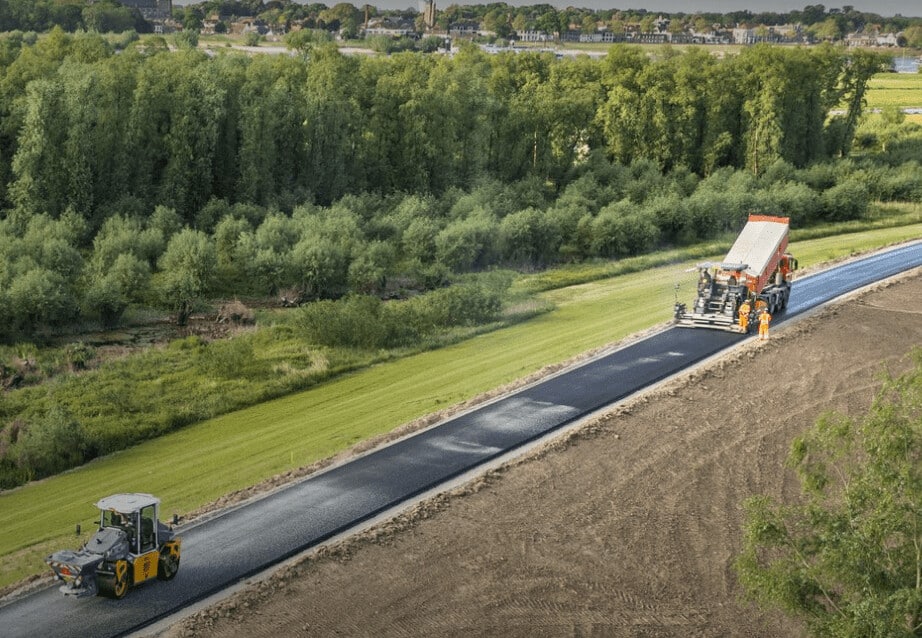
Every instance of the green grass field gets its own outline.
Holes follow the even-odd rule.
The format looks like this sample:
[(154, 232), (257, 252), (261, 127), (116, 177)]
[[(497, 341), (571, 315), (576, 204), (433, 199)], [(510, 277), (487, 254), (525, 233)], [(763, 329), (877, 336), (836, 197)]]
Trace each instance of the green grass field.
[(888, 73), (881, 73), (876, 75), (870, 80), (867, 93), (867, 108), (872, 109), (882, 108), (893, 106), (904, 108), (909, 107), (922, 107), (922, 74)]
[[(125, 491), (151, 492), (163, 498), (163, 515), (188, 512), (223, 495), (254, 484), (266, 478), (331, 456), (358, 442), (527, 375), (547, 365), (617, 340), (670, 319), (675, 283), (684, 299), (693, 295), (695, 273), (686, 271), (694, 262), (685, 262), (541, 293), (557, 308), (532, 320), (448, 347), (375, 366), (313, 389), (213, 419), (110, 456), (64, 474), (0, 494), (0, 587), (44, 570), (42, 558), (55, 548), (80, 545), (73, 531), (77, 523), (90, 530), (95, 516), (93, 502), (109, 493)], [(922, 223), (793, 243), (791, 248), (804, 267), (922, 235)]]

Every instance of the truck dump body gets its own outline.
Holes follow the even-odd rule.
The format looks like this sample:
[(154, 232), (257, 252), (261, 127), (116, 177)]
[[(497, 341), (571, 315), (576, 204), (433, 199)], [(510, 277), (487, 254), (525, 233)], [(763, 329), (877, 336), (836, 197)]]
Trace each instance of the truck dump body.
[[(698, 294), (691, 311), (687, 311), (684, 303), (675, 302), (675, 320), (681, 325), (692, 327), (706, 327), (745, 332), (758, 313), (764, 309), (771, 314), (786, 307), (789, 296), (792, 272), (796, 267), (796, 260), (785, 252), (788, 244), (789, 218), (763, 215), (751, 215), (722, 262), (699, 264)], [(741, 308), (745, 319), (740, 315)]]
[(747, 266), (744, 271), (751, 289), (760, 293), (768, 283), (768, 278), (774, 273), (787, 247), (788, 241), (789, 217), (773, 217), (752, 215), (728, 253), (724, 261), (729, 264), (743, 264)]

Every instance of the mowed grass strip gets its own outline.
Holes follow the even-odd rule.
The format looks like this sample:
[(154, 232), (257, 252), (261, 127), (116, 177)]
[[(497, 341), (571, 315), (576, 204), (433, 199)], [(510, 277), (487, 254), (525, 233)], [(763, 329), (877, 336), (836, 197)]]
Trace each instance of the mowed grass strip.
[[(0, 587), (45, 569), (42, 559), (52, 548), (78, 546), (73, 527), (78, 522), (88, 534), (95, 520), (93, 502), (108, 494), (129, 491), (151, 492), (162, 498), (164, 515), (187, 512), (231, 492), (256, 484), (266, 478), (332, 456), (359, 442), (528, 375), (546, 366), (613, 342), (670, 319), (676, 283), (682, 300), (690, 301), (694, 294), (694, 262), (686, 262), (542, 293), (556, 308), (527, 322), (476, 337), (456, 345), (368, 368), (313, 389), (216, 418), (93, 462), (75, 470), (0, 495)], [(790, 248), (805, 267), (922, 235), (922, 223), (795, 243)]]

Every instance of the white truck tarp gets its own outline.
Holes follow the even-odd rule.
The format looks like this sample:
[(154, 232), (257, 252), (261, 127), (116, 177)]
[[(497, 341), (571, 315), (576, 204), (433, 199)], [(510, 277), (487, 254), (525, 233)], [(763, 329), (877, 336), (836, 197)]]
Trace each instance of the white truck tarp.
[(775, 221), (749, 220), (725, 257), (724, 263), (733, 264), (747, 264), (746, 274), (756, 278), (762, 276), (776, 254), (783, 252), (782, 242), (786, 242), (788, 231), (788, 224)]

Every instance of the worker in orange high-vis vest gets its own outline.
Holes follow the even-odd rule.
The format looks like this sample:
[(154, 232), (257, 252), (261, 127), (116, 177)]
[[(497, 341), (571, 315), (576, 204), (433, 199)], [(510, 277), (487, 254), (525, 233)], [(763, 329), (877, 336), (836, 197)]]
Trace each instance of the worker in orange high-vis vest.
[(767, 310), (763, 310), (759, 316), (759, 330), (760, 340), (767, 340), (769, 337), (769, 327), (772, 317)]
[(748, 300), (747, 300), (742, 303), (739, 309), (739, 325), (743, 333), (747, 333), (748, 331), (749, 318), (751, 307)]

